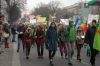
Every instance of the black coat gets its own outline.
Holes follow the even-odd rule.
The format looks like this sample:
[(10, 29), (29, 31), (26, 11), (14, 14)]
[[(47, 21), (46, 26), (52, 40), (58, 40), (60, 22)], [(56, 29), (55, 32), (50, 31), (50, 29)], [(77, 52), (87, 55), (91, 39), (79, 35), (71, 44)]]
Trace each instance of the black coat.
[(93, 46), (93, 44), (96, 31), (96, 27), (90, 27), (87, 32), (85, 38), (85, 42), (91, 46), (92, 48)]
[(18, 33), (23, 32), (22, 34), (18, 34), (18, 38), (23, 39), (23, 35), (25, 31), (25, 28), (23, 27), (18, 27), (17, 32), (20, 32)]

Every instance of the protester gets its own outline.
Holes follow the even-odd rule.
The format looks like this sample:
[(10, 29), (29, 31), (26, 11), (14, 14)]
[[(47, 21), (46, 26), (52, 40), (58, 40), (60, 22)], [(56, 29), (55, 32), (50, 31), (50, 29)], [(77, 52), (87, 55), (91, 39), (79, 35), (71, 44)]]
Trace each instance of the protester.
[(32, 42), (31, 44), (32, 36), (32, 32), (31, 28), (27, 28), (27, 29), (24, 34), (23, 37), (23, 42), (26, 49), (26, 59), (29, 59), (30, 51), (31, 46)]
[(60, 27), (59, 33), (58, 31), (59, 43), (59, 47), (61, 56), (63, 59), (63, 54), (65, 54), (65, 59), (67, 59), (67, 43), (65, 35), (66, 35), (65, 32), (66, 30), (62, 24)]
[(24, 24), (22, 23), (20, 23), (17, 30), (18, 38), (18, 43), (17, 52), (19, 52), (20, 46), (22, 43), (23, 47), (23, 51), (24, 51), (23, 38), (23, 34), (25, 31)]
[(0, 21), (0, 55), (2, 52), (1, 53), (2, 44), (2, 29), (3, 31), (2, 21)]
[(35, 44), (35, 40), (36, 30), (34, 26), (32, 24), (32, 43), (33, 47)]
[(44, 48), (44, 43), (45, 33), (42, 26), (38, 26), (36, 33), (36, 40), (37, 48), (38, 58), (43, 58)]
[(13, 37), (12, 38), (12, 42), (16, 42), (15, 37), (16, 39), (16, 35), (17, 27), (16, 25), (13, 25), (12, 29), (11, 27), (12, 31), (11, 29)]
[(79, 26), (77, 30), (77, 38), (76, 42), (77, 50), (77, 60), (81, 61), (81, 57), (80, 52), (81, 54), (81, 49), (84, 43), (84, 33), (81, 26)]
[[(86, 35), (87, 37), (87, 32), (85, 33), (85, 37), (84, 44), (85, 42), (84, 46), (86, 47), (86, 55), (90, 57), (91, 56), (91, 52), (89, 44), (86, 43), (87, 40)], [(91, 26), (89, 23), (88, 26), (87, 31)]]
[(97, 24), (96, 20), (93, 20), (92, 23), (92, 25), (88, 30), (86, 34), (86, 39), (85, 40), (87, 44), (89, 44), (91, 52), (91, 55), (90, 62), (92, 66), (95, 66), (95, 59), (97, 52), (98, 51), (93, 48), (94, 39), (96, 31), (96, 22)]
[(57, 49), (58, 38), (56, 25), (55, 22), (52, 22), (48, 30), (47, 29), (46, 40), (46, 44), (45, 42), (46, 46), (46, 50), (47, 48), (49, 52), (49, 54), (50, 65), (53, 65), (53, 57), (55, 56)]
[(66, 39), (68, 43), (67, 42), (68, 50), (68, 65), (72, 65), (71, 60), (73, 56), (74, 52), (74, 44), (76, 40), (76, 30), (73, 25), (73, 21), (71, 19), (69, 22), (69, 26), (66, 31)]
[(10, 28), (8, 24), (6, 22), (3, 27), (3, 34), (5, 46), (5, 48), (9, 48), (9, 44), (8, 40), (10, 36)]

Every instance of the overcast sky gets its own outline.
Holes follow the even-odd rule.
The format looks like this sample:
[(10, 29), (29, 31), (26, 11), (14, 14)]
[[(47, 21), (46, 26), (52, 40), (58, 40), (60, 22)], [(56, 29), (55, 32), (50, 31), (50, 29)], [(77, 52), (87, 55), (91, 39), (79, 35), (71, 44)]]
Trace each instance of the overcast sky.
[(27, 4), (26, 7), (29, 11), (30, 10), (34, 9), (34, 7), (37, 7), (40, 2), (41, 4), (41, 2), (46, 4), (50, 2), (51, 1), (60, 1), (61, 3), (62, 8), (63, 7), (72, 5), (82, 0), (27, 0)]

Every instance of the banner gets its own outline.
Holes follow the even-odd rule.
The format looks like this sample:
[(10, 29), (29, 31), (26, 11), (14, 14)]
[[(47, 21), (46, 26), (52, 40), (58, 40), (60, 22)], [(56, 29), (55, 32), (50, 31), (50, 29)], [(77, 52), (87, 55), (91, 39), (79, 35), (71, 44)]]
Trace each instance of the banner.
[(37, 22), (46, 22), (46, 17), (37, 17)]
[(62, 24), (69, 25), (69, 19), (60, 19), (60, 23)]
[(35, 22), (36, 24), (36, 19), (30, 19), (30, 23), (34, 24)]
[(99, 51), (100, 51), (100, 25), (99, 25), (96, 32), (94, 40), (93, 48)]
[(88, 24), (89, 24), (93, 21), (91, 20), (96, 20), (98, 23), (99, 15), (95, 15), (89, 14), (88, 19)]

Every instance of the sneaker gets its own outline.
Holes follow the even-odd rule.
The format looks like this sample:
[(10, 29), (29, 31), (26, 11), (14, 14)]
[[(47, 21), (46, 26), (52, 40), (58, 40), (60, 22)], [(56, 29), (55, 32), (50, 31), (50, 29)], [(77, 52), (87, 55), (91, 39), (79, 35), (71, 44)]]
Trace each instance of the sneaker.
[(54, 66), (54, 65), (52, 61), (50, 61), (50, 66)]
[(19, 50), (16, 51), (19, 52)]
[(68, 65), (72, 66), (73, 64), (72, 63), (68, 63)]
[(26, 59), (28, 60), (29, 58), (27, 55)]
[(81, 59), (77, 59), (80, 61), (81, 63)]
[(95, 64), (91, 65), (94, 66), (95, 66)]
[(81, 58), (77, 58), (78, 61), (81, 61)]

